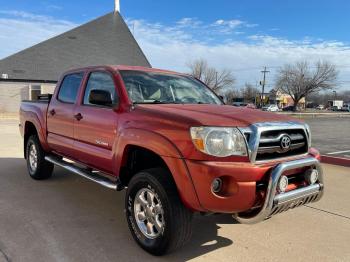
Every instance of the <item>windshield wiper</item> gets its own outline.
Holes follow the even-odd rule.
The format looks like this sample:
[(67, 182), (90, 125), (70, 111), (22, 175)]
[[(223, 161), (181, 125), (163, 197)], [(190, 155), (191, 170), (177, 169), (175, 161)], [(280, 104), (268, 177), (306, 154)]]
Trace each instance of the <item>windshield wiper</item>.
[(169, 102), (162, 101), (158, 100), (155, 100), (150, 103), (155, 104), (168, 104)]
[(140, 102), (142, 101), (138, 102), (134, 102), (134, 104), (179, 104), (178, 102), (172, 101), (167, 101), (153, 100), (155, 101), (147, 102)]

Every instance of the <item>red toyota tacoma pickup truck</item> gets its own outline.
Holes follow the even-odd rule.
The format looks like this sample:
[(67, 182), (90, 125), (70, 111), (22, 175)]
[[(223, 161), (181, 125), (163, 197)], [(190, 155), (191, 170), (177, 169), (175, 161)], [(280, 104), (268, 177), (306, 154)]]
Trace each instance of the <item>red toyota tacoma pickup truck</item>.
[(317, 201), (322, 197), (324, 186), (319, 152), (311, 147), (311, 136), (309, 126), (295, 119), (271, 113), (225, 105), (219, 97), (200, 81), (188, 75), (156, 69), (122, 66), (100, 66), (71, 70), (62, 76), (53, 95), (35, 102), (23, 101), (20, 110), (20, 130), (24, 140), (24, 153), (29, 174), (34, 180), (50, 179), (55, 164), (108, 188), (118, 190), (126, 189), (125, 213), (128, 224), (133, 237), (142, 248), (155, 255), (161, 255), (182, 246), (191, 237), (191, 222), (194, 211), (205, 214), (226, 213), (232, 214), (239, 223), (257, 223), (286, 210)]

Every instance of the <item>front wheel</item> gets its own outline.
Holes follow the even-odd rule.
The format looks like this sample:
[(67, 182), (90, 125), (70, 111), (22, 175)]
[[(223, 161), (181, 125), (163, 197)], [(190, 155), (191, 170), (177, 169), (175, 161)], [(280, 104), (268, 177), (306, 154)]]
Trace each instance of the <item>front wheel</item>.
[(185, 244), (191, 238), (192, 228), (192, 212), (187, 209), (182, 203), (178, 195), (175, 183), (168, 171), (160, 168), (154, 168), (136, 174), (130, 181), (126, 195), (126, 215), (129, 227), (133, 237), (138, 244), (146, 251), (154, 255), (162, 255), (178, 248)]

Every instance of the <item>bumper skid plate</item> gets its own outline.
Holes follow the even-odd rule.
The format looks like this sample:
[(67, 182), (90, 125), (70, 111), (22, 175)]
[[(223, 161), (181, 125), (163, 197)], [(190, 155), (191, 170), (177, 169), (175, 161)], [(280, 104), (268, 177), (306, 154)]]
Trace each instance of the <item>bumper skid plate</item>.
[[(243, 224), (252, 224), (260, 222), (272, 216), (277, 214), (299, 206), (318, 201), (322, 197), (324, 189), (323, 171), (319, 161), (314, 158), (306, 158), (304, 159), (296, 160), (279, 164), (273, 169), (269, 180), (265, 201), (260, 211), (255, 216), (244, 216), (239, 214), (235, 214), (234, 217), (237, 221)], [(280, 178), (285, 171), (296, 169), (303, 167), (312, 167), (317, 169), (319, 175), (317, 183), (312, 185), (297, 189), (284, 193), (277, 193), (277, 185)]]

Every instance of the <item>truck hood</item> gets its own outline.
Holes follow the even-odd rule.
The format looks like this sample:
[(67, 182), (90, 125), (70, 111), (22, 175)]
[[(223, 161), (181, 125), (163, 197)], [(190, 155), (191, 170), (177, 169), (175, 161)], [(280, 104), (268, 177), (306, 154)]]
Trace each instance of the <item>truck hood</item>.
[(235, 126), (242, 127), (261, 122), (281, 122), (292, 121), (296, 122), (299, 120), (287, 116), (274, 113), (265, 112), (255, 109), (243, 108), (225, 105), (213, 105), (181, 104), (153, 104), (151, 105), (138, 105), (137, 108), (154, 114), (154, 116), (162, 117), (167, 119), (171, 119), (175, 118), (179, 121), (189, 122), (206, 126)]

